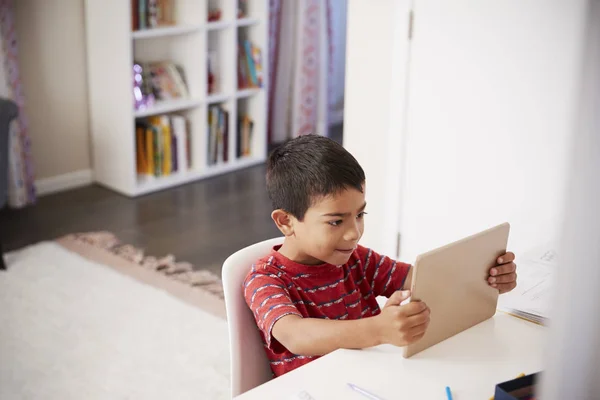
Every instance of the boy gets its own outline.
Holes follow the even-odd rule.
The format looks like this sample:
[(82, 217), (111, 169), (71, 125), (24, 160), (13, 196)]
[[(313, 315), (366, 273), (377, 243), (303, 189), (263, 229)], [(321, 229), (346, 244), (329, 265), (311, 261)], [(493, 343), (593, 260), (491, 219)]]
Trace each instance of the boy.
[[(271, 254), (255, 262), (244, 283), (245, 299), (257, 322), (274, 375), (279, 376), (339, 348), (361, 349), (384, 343), (404, 346), (423, 337), (429, 322), (430, 310), (422, 301), (400, 305), (409, 295), (411, 280), (410, 265), (392, 260), (358, 244), (363, 232), (365, 212), (365, 174), (355, 158), (340, 145), (324, 136), (307, 135), (291, 140), (274, 151), (269, 157), (266, 176), (268, 193), (273, 205), (272, 219), (285, 237), (283, 244), (274, 248)], [(507, 253), (498, 259), (498, 265), (490, 270), (489, 284), (503, 293), (512, 290), (516, 285), (514, 254)], [(377, 295), (389, 298), (381, 311), (376, 300)]]

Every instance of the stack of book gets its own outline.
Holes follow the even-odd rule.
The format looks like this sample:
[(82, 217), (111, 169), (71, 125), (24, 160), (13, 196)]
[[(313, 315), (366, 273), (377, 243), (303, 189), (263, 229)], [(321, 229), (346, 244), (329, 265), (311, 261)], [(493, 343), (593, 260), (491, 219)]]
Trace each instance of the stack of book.
[(174, 6), (175, 0), (131, 0), (132, 26), (132, 30), (137, 30), (150, 29), (163, 26), (175, 25), (174, 14), (175, 13)]
[(556, 293), (555, 284), (556, 271), (559, 267), (557, 253), (553, 244), (547, 244), (524, 253), (518, 260), (518, 272), (517, 287), (510, 292), (499, 297), (498, 309), (518, 317), (540, 324), (547, 324), (550, 314), (553, 299)]
[(249, 156), (251, 156), (251, 144), (252, 134), (254, 126), (254, 122), (246, 115), (245, 115), (238, 119), (237, 139), (236, 154), (238, 158)]
[(258, 88), (263, 86), (263, 71), (261, 50), (257, 47), (253, 45), (247, 39), (240, 42), (238, 54), (238, 86), (240, 89), (249, 88)]
[(229, 112), (227, 111), (219, 105), (214, 105), (209, 107), (208, 112), (208, 136), (207, 157), (209, 166), (228, 161), (229, 135)]
[[(138, 98), (142, 99), (150, 97), (160, 101), (189, 97), (189, 94), (183, 69), (179, 66), (169, 61), (162, 61), (160, 62), (136, 62), (134, 65), (134, 98)], [(136, 102), (136, 109), (142, 109), (146, 106), (145, 102), (140, 101), (138, 106)]]
[(157, 177), (168, 176), (175, 173), (182, 173), (191, 168), (190, 131), (187, 119), (180, 115), (162, 115), (136, 120), (136, 165), (138, 174)]

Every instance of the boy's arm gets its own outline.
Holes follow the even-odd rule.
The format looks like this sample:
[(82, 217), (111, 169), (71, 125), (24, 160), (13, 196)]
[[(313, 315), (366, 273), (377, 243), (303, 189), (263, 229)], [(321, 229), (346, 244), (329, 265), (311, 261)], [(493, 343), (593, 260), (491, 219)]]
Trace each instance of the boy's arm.
[(272, 328), (272, 334), (274, 338), (292, 353), (307, 356), (318, 356), (327, 354), (341, 348), (356, 349), (371, 347), (384, 343), (389, 343), (398, 346), (404, 346), (420, 339), (424, 334), (429, 322), (429, 310), (423, 302), (415, 302), (402, 306), (398, 305), (409, 296), (409, 291), (397, 291), (389, 299), (381, 314), (373, 317), (347, 321), (317, 319), (319, 318), (304, 318), (297, 315), (287, 315), (279, 319)]
[(305, 318), (295, 315), (287, 315), (279, 320), (273, 327), (272, 334), (284, 347), (294, 354), (308, 356), (319, 356), (327, 354), (341, 348), (358, 349), (375, 346), (382, 343), (377, 327), (375, 317), (347, 321), (339, 320), (328, 320), (316, 318)]

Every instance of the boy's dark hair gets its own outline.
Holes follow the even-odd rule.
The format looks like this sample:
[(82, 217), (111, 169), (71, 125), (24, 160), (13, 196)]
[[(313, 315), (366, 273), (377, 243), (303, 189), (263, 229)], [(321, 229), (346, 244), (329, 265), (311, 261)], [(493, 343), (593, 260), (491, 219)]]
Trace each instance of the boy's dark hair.
[(315, 197), (332, 195), (351, 187), (362, 192), (365, 179), (364, 171), (355, 158), (338, 143), (326, 137), (315, 135), (304, 135), (288, 141), (276, 149), (270, 154), (267, 165), (266, 181), (268, 194), (274, 209), (281, 209), (291, 214), (301, 221)]

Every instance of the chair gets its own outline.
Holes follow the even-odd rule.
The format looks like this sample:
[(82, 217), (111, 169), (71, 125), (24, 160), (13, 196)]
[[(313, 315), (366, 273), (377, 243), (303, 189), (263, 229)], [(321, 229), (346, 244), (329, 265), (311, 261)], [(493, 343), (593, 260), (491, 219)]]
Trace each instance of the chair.
[(268, 381), (273, 377), (269, 362), (265, 353), (264, 345), (254, 318), (245, 301), (242, 288), (243, 282), (253, 263), (262, 257), (266, 256), (275, 245), (283, 243), (283, 238), (276, 238), (257, 243), (238, 251), (229, 257), (224, 263), (222, 271), (222, 277), (229, 333), (230, 350), (231, 390), (234, 397)]

